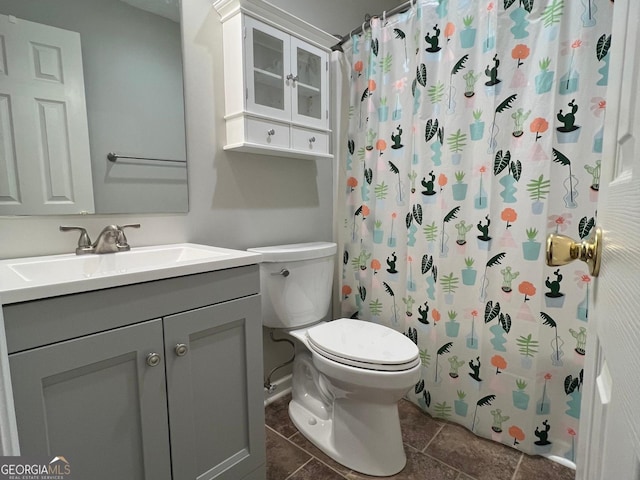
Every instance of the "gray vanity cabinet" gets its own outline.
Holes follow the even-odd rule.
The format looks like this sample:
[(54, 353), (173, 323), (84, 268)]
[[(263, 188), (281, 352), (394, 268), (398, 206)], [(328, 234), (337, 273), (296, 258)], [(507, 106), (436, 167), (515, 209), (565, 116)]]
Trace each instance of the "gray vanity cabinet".
[(151, 367), (146, 364), (146, 356), (162, 346), (162, 322), (160, 319), (10, 355), (10, 366), (12, 375), (21, 454), (64, 455), (79, 478), (107, 480), (116, 478), (171, 480), (171, 473), (164, 370), (162, 366)]
[(96, 480), (120, 478), (131, 480), (256, 480), (265, 478), (264, 428), (262, 382), (262, 349), (258, 266), (256, 265), (10, 305), (3, 307), (21, 451), (23, 455), (61, 455), (69, 460), (75, 477)]

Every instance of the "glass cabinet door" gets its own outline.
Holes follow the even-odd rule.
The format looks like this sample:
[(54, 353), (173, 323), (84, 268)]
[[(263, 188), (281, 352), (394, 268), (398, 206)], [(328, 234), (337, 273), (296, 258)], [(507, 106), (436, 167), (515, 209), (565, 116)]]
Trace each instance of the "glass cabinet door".
[(292, 66), (295, 70), (293, 74), (292, 109), (292, 120), (297, 123), (326, 129), (328, 125), (327, 101), (328, 59), (327, 53), (305, 43), (292, 36), (291, 43)]
[(290, 73), (289, 35), (256, 21), (250, 17), (245, 17), (246, 39), (246, 55), (247, 109), (252, 112), (270, 116), (285, 120), (290, 120), (291, 95), (286, 76)]

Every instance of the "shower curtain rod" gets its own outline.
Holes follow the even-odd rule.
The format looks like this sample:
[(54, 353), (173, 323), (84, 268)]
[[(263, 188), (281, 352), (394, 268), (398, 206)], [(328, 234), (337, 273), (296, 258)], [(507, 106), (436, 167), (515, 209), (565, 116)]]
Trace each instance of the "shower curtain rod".
[(379, 18), (390, 15), (393, 15), (397, 13), (401, 13), (407, 10), (417, 2), (417, 0), (409, 0), (389, 10), (384, 12), (380, 15), (375, 15), (365, 14), (365, 21), (362, 25), (351, 31), (347, 34), (341, 37), (340, 41), (335, 45), (332, 48), (333, 51), (342, 51), (342, 45), (347, 41), (355, 34), (359, 34), (370, 25), (370, 20), (373, 18)]

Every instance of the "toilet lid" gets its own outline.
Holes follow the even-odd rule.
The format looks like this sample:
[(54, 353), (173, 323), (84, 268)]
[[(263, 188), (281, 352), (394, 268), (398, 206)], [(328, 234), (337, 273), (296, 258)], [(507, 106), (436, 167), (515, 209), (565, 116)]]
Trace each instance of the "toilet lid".
[(309, 346), (318, 353), (337, 362), (353, 366), (375, 370), (397, 371), (412, 368), (420, 361), (418, 348), (409, 338), (390, 328), (370, 322), (344, 318), (316, 326), (307, 330), (307, 337)]

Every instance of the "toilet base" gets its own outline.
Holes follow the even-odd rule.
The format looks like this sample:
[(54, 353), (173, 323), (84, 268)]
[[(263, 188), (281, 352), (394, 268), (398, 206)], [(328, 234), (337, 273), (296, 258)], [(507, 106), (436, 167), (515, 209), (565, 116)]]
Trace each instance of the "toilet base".
[(391, 476), (401, 471), (406, 464), (406, 457), (403, 446), (398, 413), (397, 404), (374, 404), (342, 398), (334, 400), (332, 419), (323, 419), (314, 414), (294, 399), (289, 403), (289, 415), (294, 424), (303, 435), (324, 453), (341, 464), (355, 471), (373, 476)]

